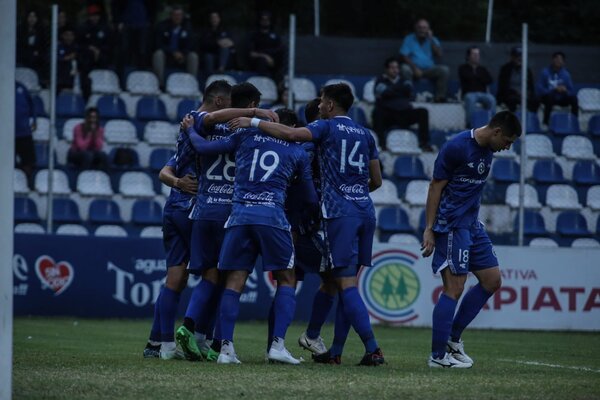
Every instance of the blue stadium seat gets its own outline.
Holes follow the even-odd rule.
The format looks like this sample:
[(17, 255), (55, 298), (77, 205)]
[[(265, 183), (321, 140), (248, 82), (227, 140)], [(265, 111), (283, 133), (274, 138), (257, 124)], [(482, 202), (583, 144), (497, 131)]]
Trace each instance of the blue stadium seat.
[[(538, 212), (531, 210), (524, 210), (524, 236), (528, 238), (544, 236), (548, 236), (549, 232), (546, 230), (545, 223), (543, 216)], [(514, 232), (518, 232), (519, 226), (519, 219), (517, 214), (514, 220)]]
[(162, 209), (160, 205), (155, 201), (150, 199), (142, 199), (136, 201), (133, 206), (132, 211), (132, 222), (137, 225), (162, 225)]
[(586, 204), (586, 199), (587, 189), (591, 186), (596, 185), (600, 185), (600, 167), (594, 160), (580, 160), (575, 165), (573, 169), (573, 181), (575, 184), (579, 200), (581, 204)]
[(478, 128), (487, 125), (490, 120), (492, 116), (490, 111), (489, 110), (477, 109), (471, 114), (469, 124), (470, 122), (470, 127), (474, 128)]
[(134, 170), (140, 168), (139, 161), (139, 157), (137, 152), (135, 149), (127, 147), (118, 147), (111, 150), (109, 154), (109, 166), (116, 170)]
[[(527, 129), (527, 133), (538, 133), (543, 132), (540, 123), (537, 113), (532, 112), (528, 111), (527, 114), (526, 120), (527, 124), (526, 129)], [(521, 119), (521, 112), (517, 112), (516, 115), (517, 116), (520, 121)]]
[(386, 242), (393, 233), (415, 233), (409, 222), (408, 215), (405, 210), (400, 207), (386, 207), (379, 212), (378, 223), (378, 227), (380, 231), (379, 241)]
[(34, 109), (37, 117), (48, 117), (48, 116), (45, 110), (43, 101), (39, 95), (33, 95), (32, 98), (34, 106)]
[(65, 119), (70, 118), (80, 118), (84, 115), (85, 105), (84, 101), (81, 95), (70, 93), (61, 93), (57, 96), (56, 107), (56, 111), (57, 117)]
[(150, 164), (150, 169), (157, 172), (161, 170), (173, 155), (175, 152), (171, 149), (163, 148), (159, 148), (153, 150), (150, 155), (150, 159), (149, 166)]
[(495, 160), (492, 167), (491, 176), (493, 180), (493, 186), (487, 190), (484, 187), (484, 196), (487, 196), (486, 201), (490, 202), (494, 204), (499, 204), (503, 203), (506, 196), (506, 191), (509, 185), (520, 181), (520, 165), (515, 160), (509, 159), (504, 159), (500, 158)]
[(90, 203), (89, 210), (89, 220), (91, 223), (100, 225), (105, 224), (122, 224), (123, 222), (120, 213), (120, 209), (118, 205), (115, 201), (108, 199), (95, 199)]
[(67, 198), (57, 198), (53, 200), (53, 218), (54, 222), (61, 224), (68, 223), (81, 223), (82, 220), (80, 216), (78, 204), (74, 200)]
[(364, 127), (369, 127), (369, 126), (366, 115), (363, 109), (359, 107), (355, 106), (352, 106), (348, 112), (348, 116), (355, 122)]
[(533, 172), (533, 178), (536, 182), (536, 189), (540, 200), (544, 205), (546, 201), (546, 193), (549, 186), (553, 184), (560, 184), (565, 183), (565, 179), (563, 175), (563, 171), (561, 166), (553, 160), (549, 159), (537, 160), (534, 165)]
[[(49, 160), (49, 147), (47, 143), (34, 143), (34, 146), (36, 158), (36, 162), (35, 167), (39, 169), (44, 169), (48, 168)], [(57, 166), (56, 152), (55, 150), (54, 155), (54, 162)]]
[(197, 110), (200, 106), (200, 101), (192, 99), (183, 99), (178, 103), (177, 110), (177, 121), (181, 121), (187, 113), (188, 113), (193, 110)]
[(399, 156), (394, 163), (393, 179), (396, 185), (398, 192), (398, 197), (403, 198), (406, 190), (406, 187), (411, 180), (427, 180), (428, 178), (424, 171), (424, 167), (422, 161), (416, 156)]
[(572, 134), (577, 134), (581, 133), (577, 117), (572, 114), (568, 112), (556, 112), (551, 115), (549, 129), (556, 135), (560, 135), (562, 136)]
[(14, 197), (14, 219), (16, 223), (27, 222), (40, 222), (40, 218), (38, 212), (37, 207), (35, 203), (32, 199), (24, 197)]
[(569, 245), (573, 238), (580, 237), (588, 237), (592, 234), (588, 229), (586, 219), (578, 211), (564, 211), (559, 214), (557, 220), (556, 230), (559, 237), (559, 244), (563, 245)]
[(166, 112), (166, 108), (164, 102), (160, 98), (156, 97), (147, 97), (147, 96), (139, 99), (136, 106), (136, 119), (140, 121), (150, 121), (155, 120), (168, 121), (169, 119)]
[(593, 136), (600, 137), (600, 114), (596, 114), (591, 117), (588, 123), (588, 132)]
[(129, 118), (126, 110), (126, 106), (124, 102), (120, 97), (116, 96), (103, 96), (98, 99), (97, 106), (100, 118), (104, 120), (113, 119), (127, 119)]

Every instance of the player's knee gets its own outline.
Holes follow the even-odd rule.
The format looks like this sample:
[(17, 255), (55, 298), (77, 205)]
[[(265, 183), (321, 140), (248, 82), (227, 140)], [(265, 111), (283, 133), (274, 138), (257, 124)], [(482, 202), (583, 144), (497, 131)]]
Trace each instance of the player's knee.
[(217, 268), (210, 268), (203, 271), (202, 275), (202, 279), (210, 282), (216, 285), (217, 284), (219, 283), (219, 274)]
[(322, 292), (327, 294), (332, 297), (336, 295), (337, 293), (337, 288), (334, 281), (324, 281), (321, 285), (319, 289)]
[(499, 290), (502, 284), (502, 279), (500, 274), (497, 274), (499, 275), (490, 278), (483, 282), (481, 282), (481, 284), (486, 291), (490, 293), (494, 293), (498, 290)]
[(453, 281), (449, 282), (446, 282), (444, 286), (444, 294), (445, 294), (449, 297), (455, 300), (458, 300), (461, 296), (464, 290), (464, 282), (460, 281)]
[(167, 274), (165, 285), (169, 289), (179, 293), (186, 287), (188, 278), (188, 273), (184, 266), (176, 266), (168, 269)]
[(295, 275), (294, 270), (282, 270), (280, 271), (275, 271), (274, 274), (275, 278), (277, 282), (278, 286), (284, 286), (295, 287), (296, 283)]

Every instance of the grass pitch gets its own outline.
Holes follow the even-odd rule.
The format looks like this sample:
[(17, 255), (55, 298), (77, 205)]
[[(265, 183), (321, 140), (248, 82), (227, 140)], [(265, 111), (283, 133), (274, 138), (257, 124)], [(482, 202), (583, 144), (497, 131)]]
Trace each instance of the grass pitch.
[[(78, 399), (82, 398), (143, 399), (228, 399), (232, 398), (249, 399), (327, 398), (360, 399), (383, 398), (406, 399), (496, 399), (569, 399), (600, 398), (600, 338), (599, 334), (468, 330), (463, 336), (468, 354), (476, 360), (471, 370), (430, 369), (425, 365), (430, 346), (430, 333), (429, 329), (375, 327), (375, 333), (386, 358), (387, 365), (375, 368), (354, 366), (362, 357), (363, 347), (352, 331), (340, 366), (318, 365), (308, 361), (299, 366), (269, 365), (264, 362), (266, 334), (266, 323), (240, 323), (236, 328), (236, 349), (243, 365), (219, 365), (205, 362), (167, 361), (141, 358), (151, 321), (69, 319), (65, 318), (17, 318), (14, 324), (13, 398), (18, 399)], [(310, 360), (310, 354), (299, 349), (296, 342), (305, 325), (295, 324), (288, 331), (287, 347), (297, 356)], [(328, 345), (332, 337), (332, 327), (328, 325), (322, 331)]]

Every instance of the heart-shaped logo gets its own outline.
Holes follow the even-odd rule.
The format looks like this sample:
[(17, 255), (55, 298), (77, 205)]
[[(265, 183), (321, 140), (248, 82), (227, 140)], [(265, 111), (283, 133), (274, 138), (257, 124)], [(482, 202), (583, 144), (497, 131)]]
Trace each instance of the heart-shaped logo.
[(57, 263), (49, 256), (45, 255), (40, 257), (36, 260), (35, 267), (36, 273), (42, 284), (42, 289), (48, 288), (53, 291), (55, 296), (58, 296), (68, 288), (72, 282), (74, 277), (74, 270), (70, 263), (63, 261)]

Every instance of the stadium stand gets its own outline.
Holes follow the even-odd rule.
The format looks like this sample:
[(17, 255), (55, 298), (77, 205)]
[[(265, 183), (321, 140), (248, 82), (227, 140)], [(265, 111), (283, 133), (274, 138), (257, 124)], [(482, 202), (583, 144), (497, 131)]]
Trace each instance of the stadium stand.
[(94, 232), (94, 236), (111, 237), (127, 237), (128, 235), (127, 231), (122, 227), (118, 225), (102, 225), (98, 226)]
[(85, 236), (89, 236), (89, 232), (85, 226), (77, 224), (66, 224), (58, 226), (55, 233), (58, 235)]

